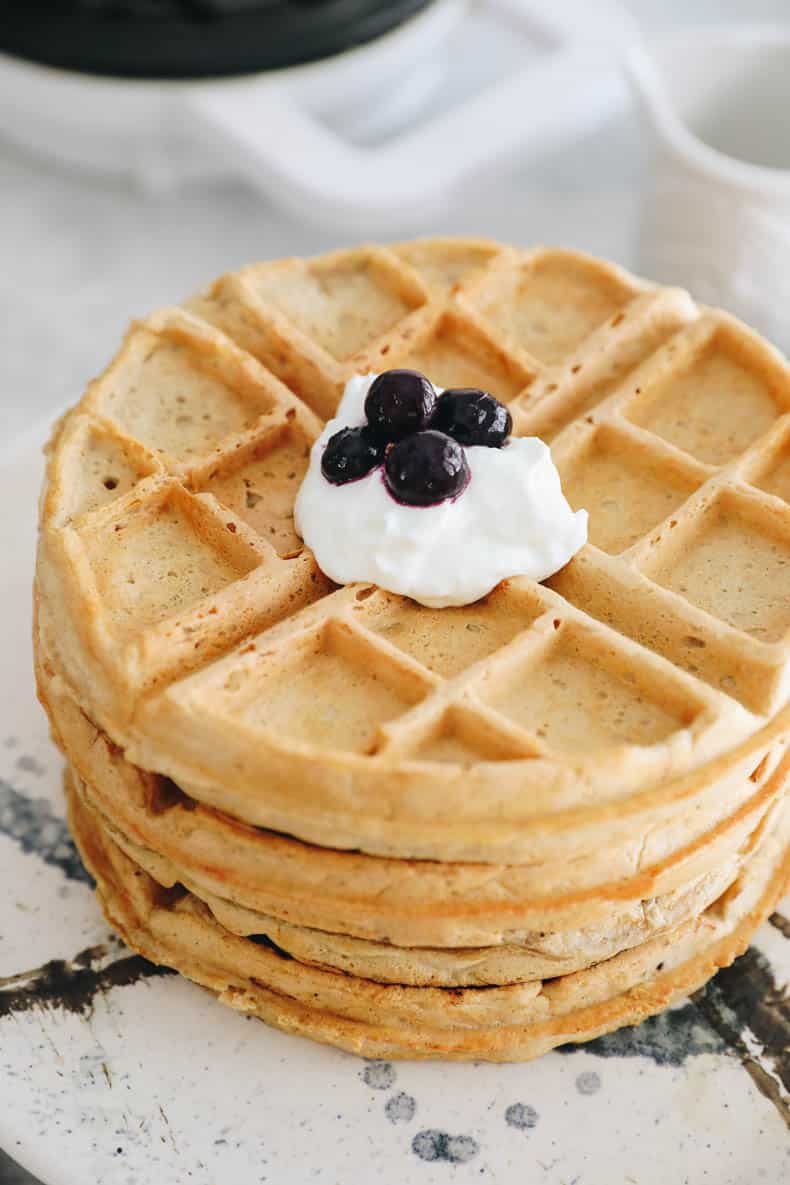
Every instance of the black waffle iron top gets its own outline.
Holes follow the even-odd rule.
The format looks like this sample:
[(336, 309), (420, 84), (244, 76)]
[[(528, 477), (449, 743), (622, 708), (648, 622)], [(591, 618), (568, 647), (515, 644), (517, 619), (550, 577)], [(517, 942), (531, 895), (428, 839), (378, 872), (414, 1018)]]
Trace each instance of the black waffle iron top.
[(200, 78), (234, 75), (286, 67), (321, 59), (367, 42), (386, 33), (428, 5), (431, 0), (0, 0), (0, 50), (49, 66), (95, 74), (134, 78)]

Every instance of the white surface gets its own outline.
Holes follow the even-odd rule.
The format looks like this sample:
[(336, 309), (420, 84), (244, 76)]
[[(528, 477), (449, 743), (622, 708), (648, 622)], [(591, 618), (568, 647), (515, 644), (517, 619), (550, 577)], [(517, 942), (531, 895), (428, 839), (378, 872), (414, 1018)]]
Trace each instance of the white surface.
[(350, 378), (334, 419), (328, 422), (312, 449), (309, 466), (295, 504), (295, 527), (314, 554), (323, 572), (339, 585), (366, 581), (434, 608), (468, 604), (488, 594), (501, 580), (520, 575), (543, 581), (563, 567), (587, 541), (587, 511), (573, 512), (562, 493), (559, 474), (546, 444), (536, 438), (512, 438), (502, 448), (466, 447), (464, 451), (471, 478), (462, 493), (435, 506), (415, 507), (398, 503), (386, 489), (381, 465), (360, 479), (338, 486), (326, 481), (320, 466), (329, 439), (342, 429), (366, 424), (364, 403), (375, 374)]
[[(99, 993), (87, 1016), (34, 1008), (0, 1020), (0, 1144), (48, 1185), (304, 1185), (312, 1180), (330, 1185), (473, 1185), (681, 1185), (752, 1185), (786, 1181), (790, 1154), (785, 1123), (736, 1058), (725, 1052), (699, 1014), (681, 1035), (643, 1028), (646, 1056), (580, 1051), (549, 1054), (536, 1062), (515, 1066), (371, 1063), (276, 1031), (219, 1005), (209, 994), (173, 975)], [(10, 785), (62, 814), (60, 766), (34, 695), (29, 641), (34, 509), (42, 465), (30, 445), (0, 471), (0, 501), (14, 511), (0, 517), (0, 547), (9, 575), (0, 627), (3, 660), (0, 788)], [(0, 834), (0, 977), (73, 955), (107, 935), (91, 890)], [(465, 1164), (423, 1160), (415, 1150), (415, 1136), (432, 1130), (463, 1138), (455, 1147), (472, 1156)], [(790, 978), (790, 942), (768, 925), (758, 941), (774, 969), (778, 994)], [(535, 1109), (528, 1127), (516, 1128), (506, 1117), (513, 1104)], [(746, 1038), (758, 1059), (761, 1046), (746, 1030)], [(659, 1064), (674, 1053), (683, 1064)]]

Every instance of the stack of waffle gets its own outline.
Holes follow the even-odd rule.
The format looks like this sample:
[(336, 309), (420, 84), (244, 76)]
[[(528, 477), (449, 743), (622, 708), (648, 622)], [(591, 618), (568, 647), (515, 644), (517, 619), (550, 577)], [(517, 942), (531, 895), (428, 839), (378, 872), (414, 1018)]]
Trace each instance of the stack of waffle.
[[(65, 757), (71, 823), (108, 919), (134, 949), (208, 987), (226, 1003), (284, 1028), (370, 1056), (519, 1059), (641, 1019), (694, 989), (739, 953), (788, 885), (790, 828), (787, 685), (790, 611), (790, 370), (775, 351), (731, 317), (698, 307), (684, 292), (642, 284), (616, 267), (568, 251), (519, 251), (484, 241), (433, 240), (253, 266), (223, 278), (202, 296), (135, 325), (114, 362), (59, 425), (51, 446), (36, 581), (36, 647), (39, 690)], [(420, 369), (441, 386), (482, 386), (510, 405), (516, 432), (548, 439), (571, 505), (590, 510), (590, 544), (546, 586), (516, 577), (468, 608), (428, 609), (368, 585), (332, 587), (295, 533), (291, 511), (311, 446), (351, 375), (403, 365)]]

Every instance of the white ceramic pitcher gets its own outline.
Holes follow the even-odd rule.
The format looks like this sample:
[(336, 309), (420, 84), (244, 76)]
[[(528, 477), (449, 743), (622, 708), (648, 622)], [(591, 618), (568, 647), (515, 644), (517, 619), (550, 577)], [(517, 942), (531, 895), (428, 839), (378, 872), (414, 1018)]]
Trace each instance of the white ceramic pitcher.
[(651, 133), (651, 169), (641, 230), (640, 269), (655, 279), (688, 287), (698, 299), (730, 309), (790, 352), (790, 30), (764, 27), (701, 32), (666, 38), (634, 48), (629, 55), (629, 71)]

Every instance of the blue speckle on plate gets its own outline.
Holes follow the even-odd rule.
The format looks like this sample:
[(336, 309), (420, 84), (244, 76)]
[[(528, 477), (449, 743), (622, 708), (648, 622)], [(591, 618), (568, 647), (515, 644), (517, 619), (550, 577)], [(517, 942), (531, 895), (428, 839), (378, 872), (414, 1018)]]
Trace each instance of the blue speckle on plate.
[(385, 1108), (386, 1117), (394, 1124), (410, 1122), (414, 1117), (416, 1110), (416, 1100), (404, 1092), (398, 1092), (387, 1101)]
[(519, 1129), (532, 1129), (537, 1125), (539, 1117), (538, 1113), (534, 1107), (523, 1103), (517, 1102), (508, 1106), (505, 1112), (505, 1119), (507, 1124), (512, 1127)]
[(680, 1066), (689, 1058), (705, 1054), (724, 1053), (727, 1045), (692, 1002), (647, 1019), (638, 1026), (627, 1026), (583, 1044), (568, 1043), (557, 1050), (560, 1054), (570, 1054), (580, 1050), (598, 1057), (648, 1057), (657, 1065)]
[(381, 1090), (388, 1090), (393, 1086), (396, 1080), (396, 1072), (394, 1067), (390, 1062), (372, 1061), (366, 1064), (359, 1075), (370, 1089)]
[(479, 1146), (472, 1137), (463, 1135), (453, 1135), (434, 1129), (420, 1131), (412, 1140), (412, 1151), (421, 1159), (427, 1161), (444, 1161), (455, 1164), (467, 1163), (475, 1158), (479, 1153)]
[(601, 1087), (601, 1079), (598, 1073), (594, 1071), (585, 1071), (578, 1075), (576, 1079), (576, 1088), (580, 1094), (587, 1096), (597, 1093)]
[(54, 813), (50, 804), (43, 798), (29, 798), (0, 778), (0, 833), (5, 834), (19, 845), (24, 852), (34, 854), (47, 864), (57, 867), (71, 880), (92, 884), (92, 880), (82, 864), (65, 822)]

